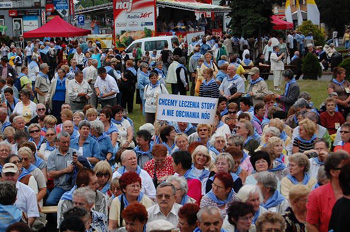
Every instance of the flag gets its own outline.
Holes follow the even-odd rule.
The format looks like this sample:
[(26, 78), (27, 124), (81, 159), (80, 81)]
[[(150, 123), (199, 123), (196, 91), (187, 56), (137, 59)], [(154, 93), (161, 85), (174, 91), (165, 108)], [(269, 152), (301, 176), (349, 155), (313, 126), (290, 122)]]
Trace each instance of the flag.
[(286, 21), (289, 22), (293, 23), (291, 10), (290, 1), (291, 0), (286, 0), (285, 9), (285, 11)]
[(300, 8), (299, 1), (300, 0), (296, 0), (297, 12), (298, 26), (300, 26), (303, 22), (303, 20)]
[(312, 21), (312, 23), (316, 25), (320, 25), (320, 13), (316, 4), (314, 0), (307, 0), (307, 19), (311, 21)]

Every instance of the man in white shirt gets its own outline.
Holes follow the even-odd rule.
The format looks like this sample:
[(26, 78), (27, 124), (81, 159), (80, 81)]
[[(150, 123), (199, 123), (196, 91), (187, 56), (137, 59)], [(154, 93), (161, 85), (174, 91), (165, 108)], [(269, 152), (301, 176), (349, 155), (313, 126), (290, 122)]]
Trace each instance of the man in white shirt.
[(141, 192), (145, 193), (147, 196), (153, 199), (155, 198), (156, 192), (152, 179), (148, 173), (137, 165), (137, 160), (135, 151), (131, 150), (125, 150), (121, 155), (120, 159), (123, 166), (119, 168), (116, 172), (113, 173), (113, 175), (112, 179), (117, 178), (118, 178), (124, 173), (130, 171), (136, 172), (140, 176), (141, 180)]
[(84, 62), (85, 55), (82, 53), (82, 49), (79, 47), (76, 48), (76, 53), (74, 54), (73, 59), (75, 59), (77, 62), (77, 67), (81, 70), (83, 70)]
[(80, 70), (75, 73), (75, 79), (69, 81), (68, 86), (68, 91), (70, 102), (71, 107), (73, 112), (77, 110), (81, 110), (87, 103), (93, 92), (89, 84), (86, 80), (83, 79), (83, 74)]
[(29, 41), (28, 40), (27, 45), (25, 48), (25, 50), (24, 50), (27, 62), (28, 65), (32, 60), (31, 57), (32, 59), (32, 52), (31, 41)]
[(106, 70), (103, 66), (98, 69), (98, 75), (99, 75), (96, 80), (94, 87), (95, 87), (96, 94), (98, 97), (102, 108), (107, 105), (114, 106), (116, 103), (116, 96), (118, 92), (119, 94), (119, 89), (117, 85), (116, 81), (112, 76), (108, 75)]
[(165, 182), (162, 182), (157, 188), (156, 200), (157, 204), (147, 209), (149, 217), (147, 222), (151, 222), (155, 220), (162, 219), (166, 220), (170, 222), (175, 226), (177, 226), (178, 222), (178, 212), (179, 210), (182, 206), (181, 205), (176, 203), (176, 190), (173, 184)]
[(29, 187), (26, 185), (22, 183), (17, 181), (19, 174), (18, 169), (16, 165), (12, 163), (6, 163), (3, 168), (2, 171), (2, 181), (11, 181), (15, 183), (16, 183), (17, 193), (17, 198), (15, 204), (18, 207), (27, 215), (28, 219), (28, 225), (30, 228), (33, 224), (36, 218), (40, 217), (39, 213), (38, 208), (37, 200), (35, 192)]
[(237, 68), (234, 64), (230, 64), (227, 69), (227, 71), (228, 77), (225, 77), (219, 88), (220, 92), (222, 96), (226, 97), (228, 102), (236, 102), (239, 106), (240, 99), (243, 93), (245, 93), (245, 87), (244, 80), (237, 74), (236, 73)]
[[(97, 68), (98, 64), (98, 61), (95, 59), (89, 59), (90, 61), (90, 63), (88, 67), (83, 70), (84, 76), (84, 80), (85, 80), (89, 83), (92, 90), (93, 90), (93, 94), (91, 96), (90, 100), (90, 104), (96, 108), (97, 108), (97, 99), (96, 92), (94, 86), (96, 80), (98, 76)], [(85, 69), (85, 73), (84, 71)]]

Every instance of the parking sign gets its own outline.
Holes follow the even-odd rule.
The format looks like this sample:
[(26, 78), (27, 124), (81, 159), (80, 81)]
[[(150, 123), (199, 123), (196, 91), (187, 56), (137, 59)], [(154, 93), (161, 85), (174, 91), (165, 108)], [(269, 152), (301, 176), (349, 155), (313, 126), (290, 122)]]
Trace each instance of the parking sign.
[(84, 15), (79, 15), (78, 17), (78, 21), (79, 25), (84, 25)]

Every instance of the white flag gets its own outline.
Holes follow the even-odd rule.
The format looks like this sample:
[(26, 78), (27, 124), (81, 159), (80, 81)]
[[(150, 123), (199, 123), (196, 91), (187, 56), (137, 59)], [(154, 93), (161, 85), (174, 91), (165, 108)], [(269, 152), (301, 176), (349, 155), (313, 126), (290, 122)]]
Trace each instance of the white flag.
[(291, 8), (290, 4), (290, 0), (286, 0), (285, 9), (286, 22), (287, 21), (293, 23), (292, 16)]
[(296, 0), (297, 12), (298, 26), (300, 26), (303, 22), (303, 20), (300, 8), (299, 1), (300, 0)]
[(320, 13), (316, 4), (314, 0), (307, 0), (307, 19), (311, 21), (312, 21), (312, 23), (316, 25), (320, 25)]

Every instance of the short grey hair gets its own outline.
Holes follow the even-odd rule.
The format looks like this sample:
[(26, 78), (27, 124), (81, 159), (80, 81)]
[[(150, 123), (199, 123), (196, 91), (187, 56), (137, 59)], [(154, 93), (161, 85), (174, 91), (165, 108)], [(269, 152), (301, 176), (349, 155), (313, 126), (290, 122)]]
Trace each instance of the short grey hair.
[(186, 63), (186, 58), (184, 57), (180, 57), (178, 62), (181, 64), (185, 65)]
[(96, 130), (99, 135), (103, 134), (104, 130), (104, 125), (101, 121), (97, 120), (92, 121), (90, 123), (91, 129), (92, 129)]
[(304, 117), (309, 119), (314, 122), (317, 123), (319, 118), (316, 112), (314, 112), (310, 111), (310, 112), (305, 113)]
[(147, 64), (143, 62), (140, 64), (140, 70), (142, 70), (142, 68), (148, 68), (149, 67), (148, 64)]
[(85, 199), (88, 204), (94, 204), (95, 202), (96, 196), (96, 192), (89, 187), (81, 187), (77, 189), (76, 189), (73, 194), (73, 198), (76, 197), (81, 197)]
[(98, 60), (95, 59), (91, 59), (91, 64), (94, 65), (98, 64)]
[(17, 153), (18, 153), (18, 154), (22, 159), (21, 154), (25, 154), (29, 156), (31, 158), (33, 158), (33, 155), (32, 150), (28, 147), (23, 146), (23, 147), (20, 148)]
[(257, 182), (262, 184), (265, 188), (270, 188), (270, 193), (274, 193), (277, 189), (277, 181), (276, 177), (273, 173), (266, 171), (258, 173), (258, 174), (256, 178)]
[(230, 154), (226, 152), (222, 153), (221, 153), (216, 157), (215, 164), (216, 165), (218, 160), (221, 158), (225, 158), (228, 163), (229, 169), (229, 171), (232, 171), (233, 170), (235, 161), (234, 160), (231, 154)]
[(24, 117), (21, 115), (19, 115), (13, 118), (13, 122), (17, 123), (18, 119), (23, 119), (24, 121)]
[(296, 102), (295, 102), (293, 106), (298, 109), (299, 108), (305, 108), (303, 107), (309, 108), (309, 104), (308, 101), (303, 98), (298, 99)]
[(158, 61), (157, 63), (156, 61), (156, 66), (163, 65), (163, 62), (162, 61)]
[(308, 172), (310, 167), (310, 162), (308, 158), (305, 154), (301, 153), (294, 153), (288, 157), (289, 162), (295, 162), (298, 166), (303, 167), (304, 167), (304, 172)]
[(262, 201), (263, 203), (263, 197), (260, 188), (256, 185), (243, 185), (239, 190), (237, 194), (235, 195), (235, 199), (240, 201), (242, 202), (246, 202), (252, 194), (258, 193), (259, 195), (260, 204)]
[(61, 137), (63, 137), (68, 138), (66, 137), (70, 138), (70, 134), (68, 132), (62, 131), (57, 135), (57, 138), (60, 142)]
[(73, 125), (74, 127), (74, 125), (73, 121), (69, 120), (67, 120), (63, 122), (62, 125), (64, 126), (68, 124), (68, 123)]
[(40, 70), (44, 70), (47, 66), (48, 68), (48, 64), (46, 63), (42, 63), (40, 66)]
[(1, 141), (0, 143), (0, 147), (4, 147), (2, 146), (8, 147), (6, 148), (10, 151), (8, 152), (11, 152), (12, 148), (11, 144), (6, 141)]
[(271, 135), (278, 137), (279, 139), (281, 132), (280, 134), (280, 130), (278, 128), (274, 127), (268, 127), (265, 132), (265, 134), (273, 134)]
[(232, 135), (228, 138), (227, 143), (230, 142), (228, 141), (233, 142), (231, 143), (235, 145), (233, 146), (241, 146), (241, 148), (243, 148), (244, 142), (244, 138), (242, 136), (238, 135)]
[(90, 122), (86, 120), (82, 120), (79, 124), (79, 126), (78, 124), (79, 131), (82, 127), (87, 126), (90, 130), (91, 126)]
[(173, 195), (177, 194), (176, 193), (176, 190), (174, 185), (168, 182), (163, 182), (157, 186), (157, 192), (158, 190), (158, 189), (166, 187), (171, 187), (173, 191)]
[(43, 106), (46, 110), (46, 106), (42, 103), (38, 103), (36, 106), (36, 108), (37, 110), (39, 106)]
[(202, 216), (203, 212), (207, 213), (209, 215), (213, 215), (217, 213), (220, 215), (220, 211), (218, 207), (214, 206), (205, 206), (207, 207), (200, 208), (200, 209), (197, 214), (197, 218), (200, 223), (202, 220)]
[(131, 150), (126, 150), (124, 151), (123, 151), (120, 157), (122, 163), (125, 159), (126, 157), (129, 153), (133, 153), (136, 157), (136, 155), (135, 151)]
[(186, 195), (188, 192), (188, 184), (186, 179), (182, 176), (169, 176), (166, 180), (166, 182), (170, 183), (171, 182), (176, 181), (179, 183), (181, 190), (185, 193), (182, 195)]

